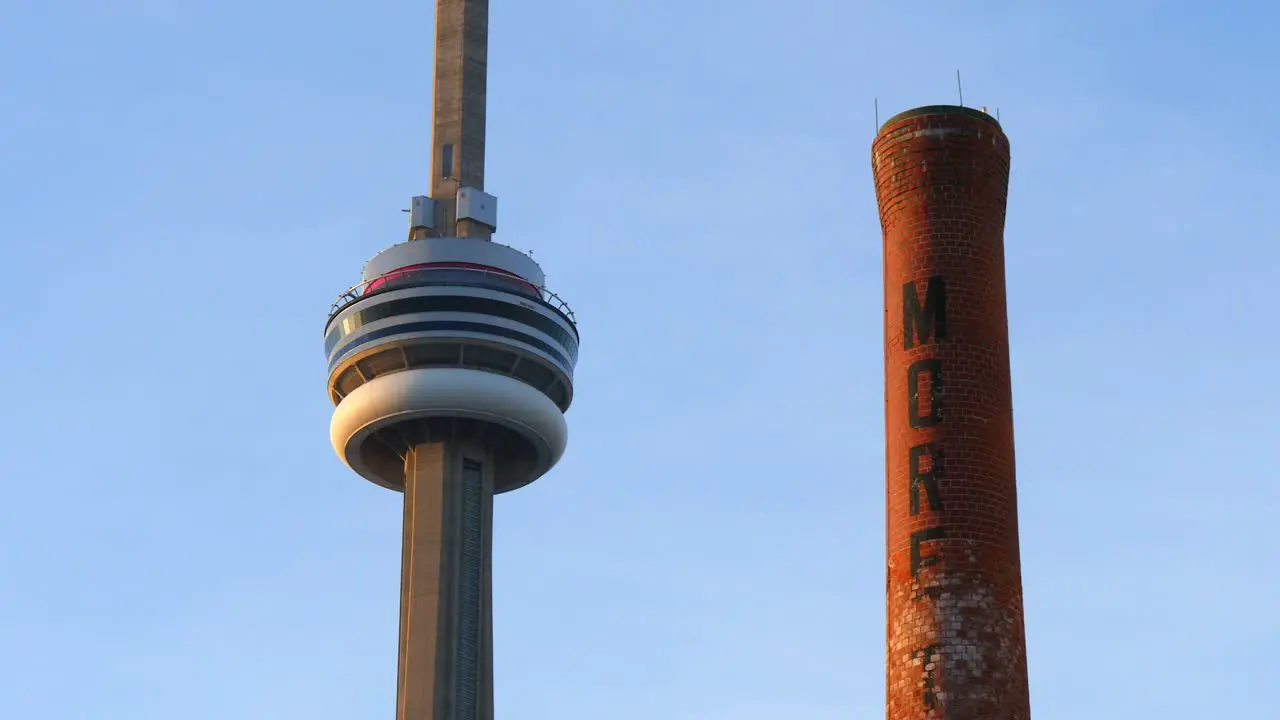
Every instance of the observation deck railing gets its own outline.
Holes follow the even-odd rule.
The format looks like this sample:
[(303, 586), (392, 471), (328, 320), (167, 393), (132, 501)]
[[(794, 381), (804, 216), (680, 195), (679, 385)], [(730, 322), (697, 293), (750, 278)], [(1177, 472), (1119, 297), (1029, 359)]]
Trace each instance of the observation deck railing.
[(568, 304), (553, 292), (512, 275), (498, 271), (476, 268), (447, 267), (406, 270), (395, 270), (373, 279), (357, 284), (341, 294), (330, 307), (325, 329), (341, 311), (358, 300), (392, 290), (428, 286), (450, 286), (488, 288), (509, 292), (537, 301), (561, 314), (576, 328), (576, 319)]

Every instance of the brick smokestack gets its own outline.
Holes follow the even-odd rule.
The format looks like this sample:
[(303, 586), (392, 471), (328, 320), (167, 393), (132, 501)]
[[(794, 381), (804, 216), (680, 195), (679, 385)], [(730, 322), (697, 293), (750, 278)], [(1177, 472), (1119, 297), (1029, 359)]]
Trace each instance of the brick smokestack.
[(1010, 162), (1009, 143), (998, 122), (984, 112), (956, 106), (927, 106), (901, 113), (884, 124), (872, 145), (872, 162), (884, 243), (886, 415), (887, 582), (886, 711), (887, 720), (1027, 720), (1030, 716), (1019, 551), (1003, 238)]

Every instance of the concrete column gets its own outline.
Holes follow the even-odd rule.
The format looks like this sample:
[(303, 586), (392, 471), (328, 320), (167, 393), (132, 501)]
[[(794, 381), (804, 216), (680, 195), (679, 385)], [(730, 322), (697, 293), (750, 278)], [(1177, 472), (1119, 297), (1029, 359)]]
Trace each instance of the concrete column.
[[(493, 468), (491, 456), (479, 447), (446, 441), (417, 444), (406, 455), (400, 642), (397, 696), (397, 720), (492, 720), (491, 583)], [(464, 712), (460, 684), (470, 673), (461, 665), (464, 624), (460, 593), (465, 584), (464, 573), (481, 586), (471, 654), (476, 660), (475, 712)], [(467, 476), (478, 471), (481, 476), (479, 526), (481, 555), (470, 567), (464, 561), (464, 484), (475, 480)]]
[(437, 0), (434, 90), (432, 198), (436, 200), (440, 216), (438, 227), (441, 234), (490, 239), (491, 231), (486, 226), (456, 221), (456, 192), (461, 185), (483, 190), (484, 176), (487, 78), (488, 0)]

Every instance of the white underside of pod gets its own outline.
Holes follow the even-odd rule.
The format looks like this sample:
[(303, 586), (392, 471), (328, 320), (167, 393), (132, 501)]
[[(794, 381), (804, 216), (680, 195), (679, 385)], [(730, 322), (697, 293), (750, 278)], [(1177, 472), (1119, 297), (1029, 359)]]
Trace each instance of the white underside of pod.
[(539, 457), (534, 477), (546, 472), (560, 459), (567, 445), (567, 426), (562, 412), (549, 397), (519, 380), (495, 373), (465, 368), (420, 368), (379, 376), (360, 386), (340, 401), (331, 420), (331, 441), (338, 456), (354, 471), (372, 482), (389, 487), (401, 485), (402, 477), (383, 478), (364, 462), (360, 448), (373, 432), (398, 422), (429, 417), (453, 417), (487, 421), (502, 425), (520, 434), (533, 445)]

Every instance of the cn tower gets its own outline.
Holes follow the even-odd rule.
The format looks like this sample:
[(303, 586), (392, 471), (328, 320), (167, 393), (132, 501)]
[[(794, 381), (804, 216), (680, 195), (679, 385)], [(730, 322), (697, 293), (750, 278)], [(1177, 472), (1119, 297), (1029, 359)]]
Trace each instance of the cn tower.
[(936, 104), (894, 115), (881, 127), (872, 145), (872, 164), (883, 234), (885, 307), (887, 563), (886, 719), (890, 720), (1026, 720), (1030, 717), (1016, 495), (1013, 417), (1003, 238), (1010, 164), (1010, 144), (998, 120), (978, 109)]
[(437, 4), (430, 195), (411, 198), (408, 239), (377, 254), (364, 266), (361, 283), (341, 295), (330, 310), (325, 328), (329, 394), (335, 406), (329, 434), (336, 453), (352, 470), (372, 482), (404, 494), (402, 565), (396, 719), (401, 720), (493, 720), (492, 554), (492, 511), (494, 495), (524, 487), (550, 470), (563, 455), (568, 437), (564, 414), (571, 404), (579, 338), (574, 316), (565, 303), (546, 289), (543, 269), (526, 254), (491, 240), (497, 226), (497, 198), (484, 192), (488, 0), (439, 0)]

